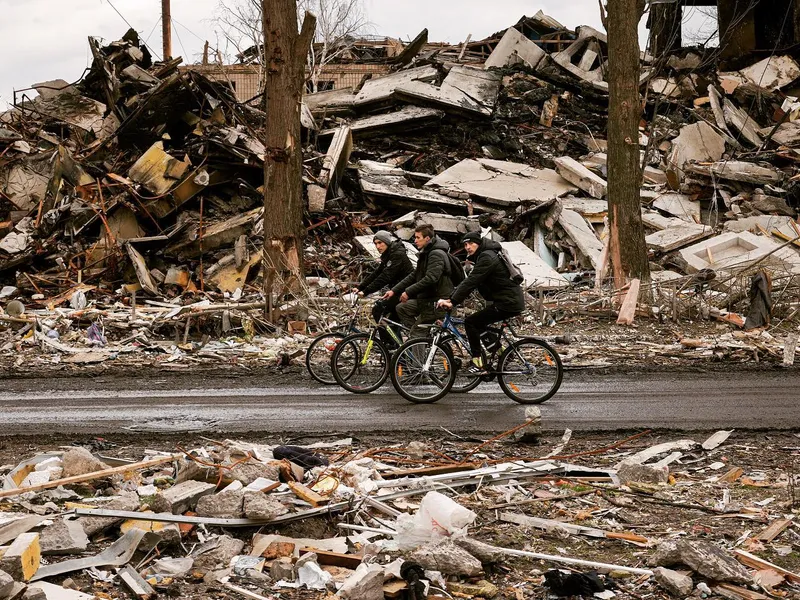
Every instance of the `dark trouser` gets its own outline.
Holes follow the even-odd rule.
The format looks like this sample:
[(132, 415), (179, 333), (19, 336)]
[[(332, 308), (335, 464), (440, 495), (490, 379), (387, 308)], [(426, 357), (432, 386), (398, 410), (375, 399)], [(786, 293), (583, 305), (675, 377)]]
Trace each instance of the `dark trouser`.
[(489, 325), (518, 315), (519, 313), (500, 309), (493, 305), (491, 305), (466, 317), (464, 321), (466, 334), (470, 345), (471, 353), (473, 357), (482, 357), (480, 337)]
[(399, 296), (394, 296), (387, 300), (379, 300), (375, 302), (372, 311), (372, 316), (376, 323), (384, 316), (392, 320), (397, 321), (398, 319), (396, 312), (396, 308), (399, 302)]
[(430, 330), (424, 327), (419, 327), (420, 324), (433, 324), (439, 319), (443, 318), (446, 314), (444, 310), (435, 310), (435, 304), (436, 300), (416, 299), (411, 299), (404, 303), (399, 304), (396, 309), (399, 319), (406, 327), (410, 328), (409, 338), (422, 337), (428, 337)]

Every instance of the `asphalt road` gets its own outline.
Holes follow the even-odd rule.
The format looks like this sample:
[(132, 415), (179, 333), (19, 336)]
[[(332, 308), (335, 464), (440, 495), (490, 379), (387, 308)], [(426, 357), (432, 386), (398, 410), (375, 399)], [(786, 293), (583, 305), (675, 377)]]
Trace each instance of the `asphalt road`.
[[(285, 382), (267, 386), (262, 378), (202, 378), (183, 375), (134, 378), (22, 380), (7, 380), (0, 382), (0, 434), (90, 433), (99, 434), (126, 431), (178, 432), (182, 431), (356, 432), (401, 430), (504, 431), (523, 421), (525, 408), (505, 397), (496, 385), (485, 384), (468, 395), (451, 395), (433, 405), (411, 405), (387, 387), (367, 396), (351, 395), (336, 387), (319, 386), (297, 376), (297, 385)], [(711, 373), (660, 373), (617, 375), (603, 375), (592, 371), (567, 372), (561, 391), (541, 406), (545, 429), (602, 430), (648, 428), (702, 429), (725, 428), (800, 429), (800, 374), (796, 371), (732, 371)]]

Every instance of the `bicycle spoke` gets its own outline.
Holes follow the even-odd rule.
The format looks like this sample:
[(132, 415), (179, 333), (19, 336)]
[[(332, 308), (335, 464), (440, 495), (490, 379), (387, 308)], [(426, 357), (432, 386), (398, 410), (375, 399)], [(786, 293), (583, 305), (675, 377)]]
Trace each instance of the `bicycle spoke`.
[(501, 359), (500, 370), (498, 377), (501, 387), (506, 394), (517, 402), (529, 404), (535, 404), (543, 402), (553, 395), (560, 385), (563, 374), (561, 364), (557, 354), (547, 345), (534, 339), (523, 339), (511, 346)]

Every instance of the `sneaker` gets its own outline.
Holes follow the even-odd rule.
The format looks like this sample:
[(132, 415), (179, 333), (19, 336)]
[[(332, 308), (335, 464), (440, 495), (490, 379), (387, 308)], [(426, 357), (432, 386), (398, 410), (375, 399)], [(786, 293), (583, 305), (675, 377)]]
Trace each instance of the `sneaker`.
[(484, 366), (482, 358), (478, 357), (473, 358), (466, 371), (467, 374), (475, 376), (481, 376), (488, 375), (488, 373)]

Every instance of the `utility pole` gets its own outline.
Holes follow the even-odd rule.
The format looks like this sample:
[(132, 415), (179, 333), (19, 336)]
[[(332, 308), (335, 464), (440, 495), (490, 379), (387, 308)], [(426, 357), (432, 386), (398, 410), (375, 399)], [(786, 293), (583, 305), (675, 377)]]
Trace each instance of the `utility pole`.
[(608, 192), (610, 237), (609, 256), (616, 287), (621, 288), (631, 279), (639, 279), (645, 300), (649, 290), (650, 273), (642, 219), (640, 194), (642, 177), (639, 154), (639, 123), (642, 109), (639, 91), (640, 57), (637, 26), (642, 14), (644, 0), (607, 0), (609, 110), (608, 125)]
[(288, 291), (302, 274), (303, 201), (300, 109), (305, 79), (305, 64), (316, 26), (316, 16), (306, 11), (301, 31), (297, 29), (297, 0), (262, 0), (264, 52), (263, 57), (266, 80), (264, 91), (264, 108), (266, 115), (264, 143), (265, 149), (264, 172), (264, 246), (265, 290), (270, 310), (274, 289), (280, 285), (282, 293)]
[(162, 38), (163, 58), (164, 62), (172, 59), (171, 30), (171, 21), (170, 0), (162, 0)]

